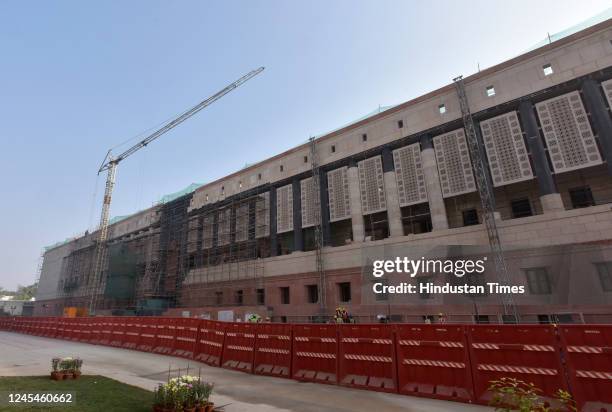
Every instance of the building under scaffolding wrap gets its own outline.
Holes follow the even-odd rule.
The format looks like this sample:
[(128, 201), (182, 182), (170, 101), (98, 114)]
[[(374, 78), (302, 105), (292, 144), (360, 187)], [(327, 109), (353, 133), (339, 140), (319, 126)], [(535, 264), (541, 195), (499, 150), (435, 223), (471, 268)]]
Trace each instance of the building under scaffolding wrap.
[[(358, 321), (375, 321), (383, 316), (397, 322), (435, 321), (441, 312), (448, 321), (504, 322), (502, 298), (494, 293), (453, 295), (376, 293), (372, 290), (408, 282), (419, 284), (483, 285), (499, 282), (491, 254), (475, 175), (456, 88), (452, 84), (394, 107), (382, 108), (346, 126), (208, 184), (193, 186), (165, 198), (154, 207), (111, 223), (100, 286), (92, 284), (91, 273), (96, 233), (89, 233), (45, 250), (35, 314), (60, 314), (65, 306), (87, 306), (87, 297), (95, 290), (103, 291), (96, 313), (198, 316), (221, 320), (243, 318), (252, 312), (282, 322), (322, 321), (339, 305), (345, 306)], [(612, 20), (607, 17), (580, 31), (572, 32), (523, 55), (464, 78), (465, 94), (483, 154), (485, 178), (491, 182), (496, 224), (511, 284), (522, 286), (526, 292), (513, 297), (522, 322), (612, 322), (612, 142)], [(453, 260), (486, 259), (484, 274), (461, 277), (434, 272), (421, 272), (414, 279), (393, 271), (380, 278), (372, 275), (375, 262), (397, 258)]]

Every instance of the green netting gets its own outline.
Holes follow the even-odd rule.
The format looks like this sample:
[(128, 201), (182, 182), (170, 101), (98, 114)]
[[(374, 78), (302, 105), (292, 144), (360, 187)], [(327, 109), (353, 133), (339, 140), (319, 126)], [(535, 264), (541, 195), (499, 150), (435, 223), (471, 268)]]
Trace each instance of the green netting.
[(133, 298), (138, 267), (138, 262), (136, 254), (129, 249), (127, 245), (123, 243), (109, 245), (108, 250), (109, 259), (108, 268), (108, 276), (104, 296), (120, 299), (128, 299)]

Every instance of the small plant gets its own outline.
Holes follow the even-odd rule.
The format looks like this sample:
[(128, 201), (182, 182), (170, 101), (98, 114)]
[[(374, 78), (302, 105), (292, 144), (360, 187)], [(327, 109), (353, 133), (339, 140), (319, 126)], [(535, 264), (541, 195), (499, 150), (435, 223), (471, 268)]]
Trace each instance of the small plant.
[(51, 364), (52, 370), (52, 372), (58, 372), (59, 370), (59, 364), (61, 360), (62, 359), (55, 357), (57, 358), (52, 358)]
[(576, 404), (569, 393), (560, 389), (555, 394), (555, 399), (559, 405), (558, 407), (553, 407), (541, 397), (542, 391), (532, 383), (527, 383), (521, 380), (510, 378), (501, 378), (501, 379), (490, 382), (489, 391), (493, 392), (493, 397), (489, 404), (499, 412), (509, 412), (513, 411), (526, 412), (577, 412)]

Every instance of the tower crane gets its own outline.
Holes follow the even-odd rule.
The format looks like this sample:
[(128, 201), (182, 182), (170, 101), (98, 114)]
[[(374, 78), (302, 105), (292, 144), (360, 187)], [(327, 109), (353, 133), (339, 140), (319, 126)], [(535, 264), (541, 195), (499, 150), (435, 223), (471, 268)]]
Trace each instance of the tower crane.
[(108, 151), (98, 171), (98, 175), (104, 171), (107, 171), (107, 175), (98, 235), (95, 253), (94, 263), (89, 281), (89, 290), (90, 294), (89, 311), (90, 314), (95, 314), (96, 306), (98, 297), (101, 292), (102, 283), (101, 274), (106, 254), (106, 243), (108, 234), (110, 205), (115, 182), (116, 169), (119, 163), (186, 120), (240, 86), (263, 71), (265, 67), (261, 67), (251, 71), (242, 77), (173, 119), (167, 122), (160, 128), (122, 153), (116, 156), (112, 155), (111, 150)]

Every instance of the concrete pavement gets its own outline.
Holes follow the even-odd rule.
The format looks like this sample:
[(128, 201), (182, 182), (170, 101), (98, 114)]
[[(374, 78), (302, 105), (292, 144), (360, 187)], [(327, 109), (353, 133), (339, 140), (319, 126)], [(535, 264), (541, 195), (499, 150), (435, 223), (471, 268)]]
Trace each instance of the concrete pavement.
[(88, 374), (97, 374), (152, 391), (159, 382), (165, 382), (169, 371), (174, 376), (190, 367), (190, 374), (198, 374), (199, 369), (203, 378), (216, 384), (213, 399), (216, 405), (228, 405), (223, 409), (228, 412), (257, 411), (279, 412), (283, 411), (310, 412), (330, 411), (334, 412), (363, 411), (390, 412), (400, 411), (415, 412), (433, 412), (492, 411), (492, 408), (472, 405), (347, 388), (322, 384), (302, 383), (293, 380), (260, 376), (219, 368), (180, 358), (129, 350), (6, 332), (0, 332), (0, 376), (44, 375), (49, 373), (51, 358), (57, 356), (78, 356), (84, 360), (83, 373)]

